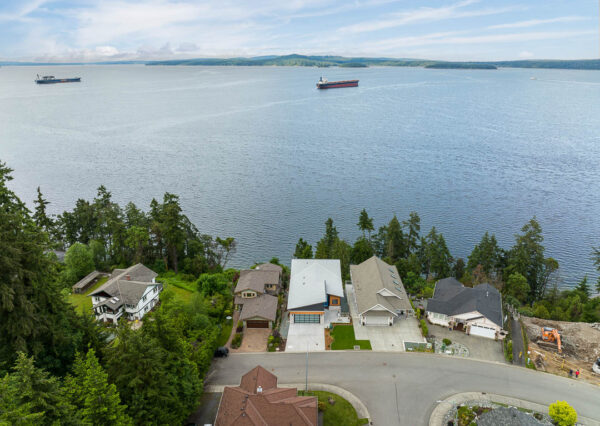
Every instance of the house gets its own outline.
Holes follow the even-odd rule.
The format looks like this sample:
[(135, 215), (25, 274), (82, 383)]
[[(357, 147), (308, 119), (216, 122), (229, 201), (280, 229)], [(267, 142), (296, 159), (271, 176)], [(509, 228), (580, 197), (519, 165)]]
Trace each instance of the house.
[(275, 426), (283, 425), (290, 426), (316, 426), (318, 422), (318, 409), (317, 398), (313, 396), (298, 396), (297, 388), (277, 388), (277, 377), (262, 367), (257, 366), (242, 377), (240, 385), (235, 387), (226, 386), (223, 391), (214, 426), (248, 425)]
[(297, 324), (307, 323), (318, 324), (326, 324), (324, 316), (330, 310), (339, 312), (344, 294), (341, 276), (340, 259), (292, 259), (291, 274), (287, 307), (290, 317), (290, 323)]
[(350, 271), (352, 283), (354, 289), (360, 324), (369, 326), (384, 325), (393, 325), (396, 320), (414, 315), (414, 311), (403, 285), (396, 267), (389, 264), (374, 256), (358, 265), (350, 265)]
[[(254, 269), (241, 271), (239, 279), (234, 291), (235, 297), (234, 302), (236, 310), (240, 310), (240, 318), (246, 328), (271, 328), (276, 317), (278, 302), (277, 295), (281, 288), (281, 279), (282, 271), (280, 266), (269, 264), (264, 264)], [(266, 269), (258, 269), (263, 265)], [(272, 265), (275, 269), (267, 265)]]
[(129, 320), (139, 320), (159, 302), (159, 295), (163, 288), (162, 284), (154, 282), (158, 274), (141, 264), (137, 264), (126, 269), (115, 269), (112, 273), (110, 279), (89, 295), (92, 299), (93, 309), (97, 320), (107, 322), (117, 323), (118, 319), (124, 316)]
[(72, 290), (74, 294), (77, 293), (81, 294), (85, 292), (91, 285), (95, 283), (102, 274), (102, 273), (98, 271), (94, 271), (82, 278), (82, 279), (72, 286)]
[(456, 330), (464, 331), (468, 334), (491, 338), (497, 338), (503, 326), (502, 301), (499, 291), (494, 287), (486, 283), (478, 285), (472, 288), (466, 287), (454, 278), (446, 278), (436, 282), (433, 298), (427, 300), (427, 318), (429, 322), (447, 327), (452, 327)]

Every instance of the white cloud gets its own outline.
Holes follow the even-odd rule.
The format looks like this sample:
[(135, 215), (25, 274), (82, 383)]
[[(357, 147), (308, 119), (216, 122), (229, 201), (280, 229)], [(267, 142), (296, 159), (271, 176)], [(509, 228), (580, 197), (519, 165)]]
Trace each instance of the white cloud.
[(546, 24), (567, 22), (571, 22), (589, 20), (589, 18), (577, 16), (563, 16), (565, 17), (560, 17), (548, 19), (536, 19), (503, 24), (489, 26), (488, 29), (495, 29), (518, 28), (523, 28)]
[(474, 10), (461, 10), (464, 8), (478, 2), (478, 0), (466, 0), (455, 4), (437, 8), (425, 7), (405, 12), (395, 13), (392, 18), (386, 18), (364, 22), (352, 25), (341, 27), (339, 31), (345, 33), (357, 33), (370, 32), (412, 24), (445, 20), (498, 14), (507, 12), (514, 9), (514, 7), (484, 9)]

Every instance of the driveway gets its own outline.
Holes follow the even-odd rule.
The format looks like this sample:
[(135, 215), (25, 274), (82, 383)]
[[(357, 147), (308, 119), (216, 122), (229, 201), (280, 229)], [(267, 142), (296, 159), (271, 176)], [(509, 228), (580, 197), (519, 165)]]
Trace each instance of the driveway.
[(505, 363), (504, 354), (501, 341), (497, 341), (478, 336), (468, 335), (461, 331), (450, 331), (448, 328), (428, 323), (429, 335), (441, 340), (447, 338), (453, 342), (460, 343), (469, 349), (469, 357), (484, 360), (493, 361)]
[(405, 318), (397, 319), (393, 326), (367, 326), (361, 325), (358, 317), (357, 306), (353, 286), (346, 284), (346, 294), (348, 299), (350, 312), (353, 322), (356, 340), (369, 340), (373, 351), (405, 351), (404, 342), (425, 342), (415, 318)]
[(267, 328), (247, 328), (244, 332), (242, 341), (241, 346), (237, 349), (230, 351), (235, 352), (265, 352), (267, 349), (267, 344), (268, 338), (271, 333), (271, 329)]
[[(436, 402), (461, 392), (479, 391), (509, 396), (547, 405), (558, 400), (566, 400), (584, 417), (600, 419), (600, 388), (587, 383), (510, 365), (440, 355), (412, 353), (389, 353), (365, 351), (328, 351), (317, 353), (311, 353), (308, 358), (308, 383), (321, 383), (339, 386), (354, 394), (368, 407), (374, 425), (427, 425)], [(215, 360), (206, 382), (211, 385), (239, 385), (241, 376), (257, 365), (261, 365), (276, 375), (281, 385), (304, 382), (306, 359), (305, 353), (232, 354), (227, 358)]]
[(288, 333), (285, 351), (288, 352), (306, 352), (325, 351), (325, 345), (324, 328), (322, 324), (300, 324), (290, 323)]

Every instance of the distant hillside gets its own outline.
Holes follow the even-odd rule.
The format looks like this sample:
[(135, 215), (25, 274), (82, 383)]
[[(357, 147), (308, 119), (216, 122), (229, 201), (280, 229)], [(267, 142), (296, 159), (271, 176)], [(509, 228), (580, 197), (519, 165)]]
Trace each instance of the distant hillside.
[(590, 70), (600, 70), (600, 60), (530, 60), (475, 62), (456, 62), (429, 60), (411, 59), (376, 58), (329, 56), (309, 56), (293, 54), (282, 56), (272, 56), (248, 58), (214, 58), (158, 61), (147, 62), (147, 65), (193, 65), (216, 66), (294, 66), (327, 67), (335, 66), (346, 67), (391, 66), (400, 66), (423, 67), (435, 69), (496, 69), (500, 67), (523, 68), (571, 69)]

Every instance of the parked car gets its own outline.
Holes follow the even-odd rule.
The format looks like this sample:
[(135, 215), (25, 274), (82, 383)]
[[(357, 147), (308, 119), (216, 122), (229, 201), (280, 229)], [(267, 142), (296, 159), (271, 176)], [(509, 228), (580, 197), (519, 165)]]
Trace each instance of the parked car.
[(218, 347), (215, 351), (214, 356), (217, 357), (227, 357), (229, 352), (229, 350), (228, 348), (223, 346), (224, 347)]

